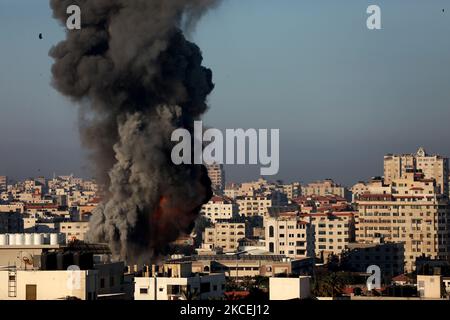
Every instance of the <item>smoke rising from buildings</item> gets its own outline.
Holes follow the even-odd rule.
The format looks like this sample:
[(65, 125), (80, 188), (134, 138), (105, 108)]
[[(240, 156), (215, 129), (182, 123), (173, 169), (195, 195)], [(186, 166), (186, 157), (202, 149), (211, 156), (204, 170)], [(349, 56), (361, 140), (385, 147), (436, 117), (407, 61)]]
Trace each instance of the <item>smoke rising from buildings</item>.
[(174, 166), (170, 157), (173, 144), (170, 140), (172, 131), (177, 128), (185, 128), (193, 132), (193, 121), (198, 120), (207, 109), (207, 97), (213, 90), (212, 71), (202, 66), (202, 55), (200, 49), (184, 37), (182, 30), (191, 30), (200, 17), (209, 9), (218, 4), (217, 0), (49, 0), (55, 18), (65, 24), (68, 17), (66, 10), (69, 5), (77, 4), (81, 8), (82, 30), (67, 31), (66, 39), (50, 49), (50, 56), (55, 60), (52, 70), (54, 87), (80, 106), (80, 133), (82, 142), (90, 151), (99, 181), (107, 191), (103, 202), (92, 215), (89, 237), (91, 241), (108, 242), (114, 254), (130, 262), (151, 259), (164, 251), (168, 244), (182, 235), (191, 231), (201, 207), (211, 196), (211, 183), (203, 166)]

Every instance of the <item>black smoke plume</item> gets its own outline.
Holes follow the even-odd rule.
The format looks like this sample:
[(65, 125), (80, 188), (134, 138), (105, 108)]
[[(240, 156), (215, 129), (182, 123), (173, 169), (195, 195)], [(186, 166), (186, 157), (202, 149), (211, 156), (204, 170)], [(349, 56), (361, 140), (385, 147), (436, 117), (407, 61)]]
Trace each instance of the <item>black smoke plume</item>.
[(103, 202), (92, 215), (88, 238), (92, 241), (108, 243), (116, 257), (135, 262), (152, 259), (164, 252), (170, 242), (191, 231), (200, 209), (211, 197), (211, 183), (203, 166), (185, 165), (176, 167), (171, 160), (171, 151), (173, 144), (170, 140), (173, 129), (184, 128), (193, 132), (193, 121), (199, 119), (207, 109), (207, 97), (213, 90), (212, 71), (202, 66), (202, 54), (197, 46), (186, 39), (182, 31), (193, 28), (200, 17), (209, 9), (216, 5), (219, 0), (49, 0), (55, 18), (65, 25), (68, 15), (66, 11), (68, 6), (75, 4), (81, 8), (81, 30), (68, 30), (65, 39), (50, 50), (50, 56), (55, 60), (52, 70), (54, 87), (80, 106), (80, 132), (82, 142), (90, 151), (99, 181), (107, 190)]

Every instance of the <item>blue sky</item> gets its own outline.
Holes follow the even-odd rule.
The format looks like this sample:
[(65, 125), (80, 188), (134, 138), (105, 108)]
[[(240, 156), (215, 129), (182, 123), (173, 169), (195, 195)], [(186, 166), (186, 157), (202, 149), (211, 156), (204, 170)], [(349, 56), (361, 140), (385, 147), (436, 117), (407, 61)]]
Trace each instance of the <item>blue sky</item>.
[[(371, 0), (278, 0), (225, 0), (221, 6), (203, 18), (191, 38), (203, 49), (205, 65), (213, 69), (216, 88), (210, 99), (211, 108), (205, 118), (206, 125), (221, 128), (281, 128), (281, 162), (279, 179), (307, 181), (325, 178), (333, 178), (347, 185), (382, 173), (382, 156), (387, 153), (413, 152), (422, 145), (432, 152), (450, 156), (450, 36), (450, 3), (445, 0)], [(19, 178), (41, 174), (45, 175), (71, 173), (88, 176), (87, 162), (78, 140), (76, 109), (49, 86), (51, 61), (47, 51), (64, 36), (64, 29), (53, 20), (46, 0), (0, 0), (0, 173)], [(369, 4), (379, 4), (382, 10), (382, 31), (369, 31), (366, 27), (366, 9)], [(228, 180), (257, 178), (259, 167), (227, 167)], [(37, 38), (42, 31), (44, 40)]]

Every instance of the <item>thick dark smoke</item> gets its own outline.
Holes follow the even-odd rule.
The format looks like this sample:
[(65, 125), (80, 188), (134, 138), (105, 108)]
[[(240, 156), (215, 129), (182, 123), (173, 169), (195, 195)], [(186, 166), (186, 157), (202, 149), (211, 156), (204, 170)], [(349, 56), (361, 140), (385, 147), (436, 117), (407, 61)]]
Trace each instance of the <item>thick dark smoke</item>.
[(66, 12), (68, 6), (75, 4), (81, 8), (82, 30), (67, 31), (66, 39), (51, 49), (50, 55), (55, 61), (52, 70), (54, 88), (80, 105), (80, 130), (82, 141), (90, 150), (99, 180), (108, 190), (103, 203), (94, 213), (91, 221), (89, 239), (98, 242), (108, 242), (115, 255), (130, 262), (136, 262), (156, 257), (165, 250), (168, 244), (183, 234), (190, 232), (201, 207), (211, 196), (211, 183), (203, 166), (174, 166), (170, 157), (173, 144), (170, 140), (173, 129), (184, 128), (193, 131), (193, 121), (198, 119), (207, 109), (206, 99), (213, 89), (212, 72), (202, 66), (202, 57), (200, 49), (185, 38), (182, 31), (193, 28), (197, 20), (209, 9), (217, 4), (219, 0), (51, 0), (50, 4), (56, 18), (65, 25), (68, 16)]

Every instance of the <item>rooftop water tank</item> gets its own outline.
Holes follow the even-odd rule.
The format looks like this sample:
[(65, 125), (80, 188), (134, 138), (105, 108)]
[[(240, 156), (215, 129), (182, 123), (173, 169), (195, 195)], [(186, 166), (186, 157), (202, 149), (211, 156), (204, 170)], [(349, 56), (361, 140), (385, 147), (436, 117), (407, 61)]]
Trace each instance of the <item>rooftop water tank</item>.
[(8, 241), (9, 245), (15, 245), (16, 243), (16, 238), (15, 234), (9, 234), (8, 237)]
[(33, 244), (37, 246), (42, 245), (43, 243), (43, 235), (41, 234), (36, 233), (34, 234), (33, 235)]
[(16, 234), (16, 245), (21, 246), (23, 246), (25, 243), (25, 235), (23, 234)]
[(25, 245), (30, 246), (33, 244), (33, 234), (29, 233), (30, 234), (25, 234)]
[(42, 235), (43, 239), (42, 242), (43, 240), (42, 244), (50, 244), (50, 234), (46, 233)]
[(59, 243), (59, 239), (57, 238), (59, 238), (57, 233), (53, 233), (51, 234), (50, 235), (50, 245), (58, 245)]
[(8, 238), (9, 238), (7, 234), (0, 234), (0, 246), (4, 246), (8, 245)]

